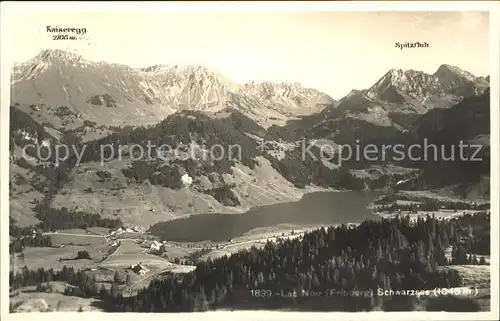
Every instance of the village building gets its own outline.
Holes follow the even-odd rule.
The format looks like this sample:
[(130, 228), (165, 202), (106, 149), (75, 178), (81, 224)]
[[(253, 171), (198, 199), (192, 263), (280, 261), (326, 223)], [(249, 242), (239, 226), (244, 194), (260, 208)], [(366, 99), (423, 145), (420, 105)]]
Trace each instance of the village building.
[(133, 265), (130, 268), (134, 273), (142, 275), (150, 271), (144, 267), (141, 263), (137, 263), (139, 264)]
[(150, 247), (151, 250), (154, 251), (159, 251), (162, 244), (156, 241), (153, 241), (153, 242)]

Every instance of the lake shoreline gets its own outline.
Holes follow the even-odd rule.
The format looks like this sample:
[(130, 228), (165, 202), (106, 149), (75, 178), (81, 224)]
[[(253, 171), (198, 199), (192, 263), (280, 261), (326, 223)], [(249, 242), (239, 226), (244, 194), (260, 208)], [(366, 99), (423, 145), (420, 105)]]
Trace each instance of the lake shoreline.
[(213, 241), (226, 241), (232, 238), (241, 236), (255, 229), (276, 226), (281, 224), (300, 225), (330, 225), (359, 223), (366, 220), (377, 220), (381, 217), (375, 214), (367, 207), (376, 197), (380, 196), (382, 192), (366, 191), (318, 191), (310, 193), (305, 193), (300, 200), (251, 208), (249, 211), (235, 215), (228, 215), (224, 213), (215, 213), (199, 214), (174, 220), (158, 223), (152, 226), (150, 230), (151, 234), (165, 241), (188, 242)]

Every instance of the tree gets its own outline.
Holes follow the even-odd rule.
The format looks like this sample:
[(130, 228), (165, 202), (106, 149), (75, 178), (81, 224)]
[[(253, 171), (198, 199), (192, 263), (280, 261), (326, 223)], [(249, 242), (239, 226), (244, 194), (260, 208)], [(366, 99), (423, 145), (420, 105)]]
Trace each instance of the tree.
[(103, 283), (101, 286), (101, 288), (99, 292), (99, 296), (102, 300), (103, 299), (106, 297), (107, 293), (107, 291)]
[(78, 250), (76, 259), (89, 259), (89, 260), (91, 259), (90, 254), (85, 250), (81, 250), (83, 251), (79, 251)]
[(119, 271), (117, 270), (114, 275), (113, 280), (114, 283), (119, 284), (124, 284), (122, 283), (126, 282), (126, 276), (124, 272), (123, 271)]
[(463, 248), (459, 245), (459, 246), (453, 248), (452, 255), (452, 263), (455, 264), (468, 264), (468, 258), (467, 254)]
[(200, 312), (207, 311), (208, 309), (208, 304), (205, 292), (203, 288), (201, 288), (194, 298), (194, 311)]
[(90, 297), (94, 297), (98, 295), (99, 293), (99, 289), (97, 285), (91, 278), (87, 279), (86, 290), (86, 294)]
[(113, 283), (110, 290), (110, 295), (113, 297), (117, 297), (119, 293), (119, 287), (117, 283)]

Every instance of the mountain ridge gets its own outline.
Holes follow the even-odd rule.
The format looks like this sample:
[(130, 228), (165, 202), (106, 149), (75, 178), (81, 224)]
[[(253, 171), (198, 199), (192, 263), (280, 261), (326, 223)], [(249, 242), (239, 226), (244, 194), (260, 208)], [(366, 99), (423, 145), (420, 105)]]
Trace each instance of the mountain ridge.
[[(15, 102), (22, 104), (33, 104), (36, 100), (53, 107), (67, 106), (84, 119), (106, 124), (110, 123), (139, 125), (163, 118), (179, 110), (189, 109), (216, 112), (230, 105), (247, 113), (262, 123), (272, 120), (283, 121), (291, 117), (317, 111), (334, 102), (333, 98), (314, 89), (288, 83), (273, 83), (265, 82), (261, 84), (250, 83), (239, 85), (222, 75), (203, 66), (188, 65), (184, 66), (159, 64), (143, 68), (133, 68), (126, 65), (91, 61), (77, 54), (60, 50), (47, 49), (28, 61), (14, 64), (12, 68), (11, 85), (11, 96)], [(114, 101), (108, 107), (119, 107), (121, 112), (105, 110), (96, 111), (104, 95)]]
[[(447, 109), (457, 104), (465, 98), (480, 95), (490, 86), (487, 78), (475, 76), (457, 67), (442, 63), (433, 74), (428, 74), (422, 71), (413, 70), (391, 69), (387, 72), (369, 88), (360, 90), (354, 89), (334, 104), (315, 114), (309, 115), (297, 120), (289, 120), (283, 128), (275, 126), (271, 129), (277, 135), (293, 140), (299, 139), (303, 136), (310, 138), (334, 138), (321, 136), (330, 131), (332, 135), (337, 131), (351, 131), (343, 123), (352, 121), (364, 123), (371, 128), (370, 135), (374, 134), (371, 129), (379, 127), (384, 131), (390, 126), (397, 131), (407, 131), (415, 120), (422, 115), (434, 109)], [(342, 142), (355, 141), (353, 137), (345, 137)], [(315, 132), (319, 127), (322, 134)], [(325, 126), (331, 129), (325, 131)]]

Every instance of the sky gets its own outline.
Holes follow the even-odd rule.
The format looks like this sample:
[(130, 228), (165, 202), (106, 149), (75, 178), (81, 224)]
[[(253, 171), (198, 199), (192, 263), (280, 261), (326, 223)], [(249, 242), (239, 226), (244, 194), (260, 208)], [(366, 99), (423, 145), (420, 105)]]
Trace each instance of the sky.
[[(133, 67), (145, 67), (156, 64), (179, 65), (193, 64), (206, 66), (237, 82), (261, 81), (294, 82), (322, 91), (337, 99), (345, 95), (352, 89), (363, 89), (371, 86), (391, 68), (421, 70), (433, 74), (441, 64), (451, 64), (471, 72), (477, 76), (487, 76), (489, 72), (489, 13), (473, 12), (256, 12), (209, 13), (167, 12), (147, 13), (108, 12), (102, 13), (83, 12), (79, 13), (23, 13), (10, 18), (10, 28), (15, 31), (15, 37), (9, 38), (9, 59), (16, 61), (25, 61), (37, 55), (41, 50), (53, 48), (76, 51), (93, 60), (127, 64)], [(46, 26), (66, 28), (86, 28), (87, 32), (83, 40), (52, 40), (52, 35), (46, 31)], [(400, 50), (395, 47), (396, 42), (416, 42), (428, 42), (430, 47)]]

